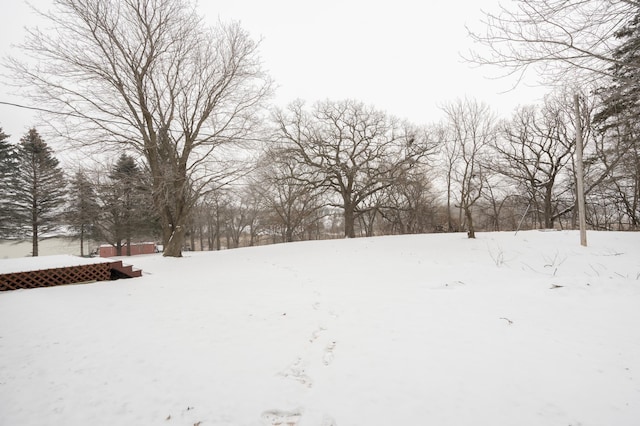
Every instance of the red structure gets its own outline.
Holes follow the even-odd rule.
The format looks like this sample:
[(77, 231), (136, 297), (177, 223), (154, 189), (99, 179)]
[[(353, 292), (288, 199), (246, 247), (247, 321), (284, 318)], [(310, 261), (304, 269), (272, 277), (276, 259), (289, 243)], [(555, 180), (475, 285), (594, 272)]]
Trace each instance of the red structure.
[(5, 260), (0, 261), (0, 291), (46, 287), (70, 284), (86, 283), (138, 277), (142, 276), (142, 271), (134, 269), (129, 265), (123, 265), (122, 261), (89, 259), (63, 255), (61, 256), (51, 256)]
[[(131, 255), (152, 254), (157, 252), (156, 244), (152, 242), (146, 242), (142, 243), (131, 243)], [(116, 251), (116, 247), (109, 245), (101, 245), (98, 250), (98, 255), (101, 257), (112, 257), (117, 256)], [(122, 245), (122, 255), (126, 255), (126, 245)]]

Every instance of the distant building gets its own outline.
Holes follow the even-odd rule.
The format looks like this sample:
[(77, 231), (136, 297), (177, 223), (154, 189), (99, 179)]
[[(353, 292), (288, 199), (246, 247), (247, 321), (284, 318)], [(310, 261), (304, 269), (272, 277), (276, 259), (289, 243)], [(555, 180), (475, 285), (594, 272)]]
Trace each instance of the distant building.
[[(157, 245), (153, 242), (144, 242), (142, 243), (131, 243), (131, 255), (152, 254), (158, 252)], [(117, 256), (116, 251), (116, 247), (108, 244), (103, 244), (98, 249), (98, 255), (101, 257), (112, 257)], [(122, 245), (122, 250), (123, 256), (126, 252), (126, 245)]]

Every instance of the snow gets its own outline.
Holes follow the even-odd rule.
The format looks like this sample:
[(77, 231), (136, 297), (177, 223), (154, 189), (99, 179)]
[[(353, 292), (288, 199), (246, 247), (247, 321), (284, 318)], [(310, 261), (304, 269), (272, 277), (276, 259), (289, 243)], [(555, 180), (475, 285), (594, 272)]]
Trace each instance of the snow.
[[(57, 236), (59, 237), (46, 238), (39, 241), (39, 256), (45, 256), (63, 254), (67, 254), (80, 255), (80, 241), (74, 238)], [(28, 240), (0, 240), (0, 259), (16, 258), (23, 257), (30, 257), (32, 253), (32, 243), (30, 239)], [(97, 247), (96, 243), (91, 241), (84, 241), (84, 253), (87, 254)]]
[(10, 259), (0, 259), (0, 274), (4, 274), (40, 270), (70, 267), (84, 265), (89, 265), (113, 262), (113, 259), (103, 258), (86, 258), (70, 255), (51, 255), (49, 256), (29, 257)]
[(205, 253), (189, 252), (181, 260), (147, 254), (129, 260), (144, 271), (143, 278), (0, 293), (0, 425), (280, 425), (316, 426), (377, 425), (636, 426), (640, 418), (640, 233), (589, 232), (589, 247), (580, 247), (578, 232), (481, 233), (470, 241), (462, 233), (306, 242)]

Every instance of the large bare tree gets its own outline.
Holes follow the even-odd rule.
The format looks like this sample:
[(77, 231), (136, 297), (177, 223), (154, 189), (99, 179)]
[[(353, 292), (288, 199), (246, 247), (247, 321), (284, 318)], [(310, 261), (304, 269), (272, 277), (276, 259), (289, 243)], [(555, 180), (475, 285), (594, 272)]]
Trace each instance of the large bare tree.
[(219, 24), (214, 28), (207, 27), (188, 0), (54, 0), (55, 10), (41, 13), (53, 28), (49, 31), (31, 30), (23, 48), (35, 59), (24, 62), (11, 61), (10, 66), (41, 107), (59, 113), (58, 129), (72, 130), (68, 136), (83, 144), (115, 144), (142, 155), (151, 171), (154, 201), (162, 222), (166, 256), (181, 256), (188, 217), (200, 195), (233, 171), (217, 153), (230, 144), (247, 139), (248, 133), (256, 122), (256, 108), (269, 92), (270, 82), (262, 70), (257, 53), (257, 45), (237, 23)]
[(492, 161), (493, 169), (510, 180), (516, 188), (520, 188), (520, 194), (525, 194), (535, 213), (540, 226), (553, 229), (556, 210), (555, 204), (561, 177), (565, 167), (570, 161), (573, 150), (573, 133), (566, 128), (571, 121), (558, 101), (549, 97), (542, 108), (530, 106), (518, 107), (511, 120), (502, 125), (502, 138), (498, 139), (492, 144), (496, 154)]
[[(376, 109), (352, 100), (338, 101), (328, 101), (317, 103), (310, 112), (306, 111), (301, 102), (292, 103), (287, 111), (277, 111), (274, 115), (274, 121), (277, 128), (277, 140), (292, 159), (306, 165), (313, 175), (320, 177), (315, 184), (325, 188), (335, 196), (333, 205), (342, 209), (344, 214), (344, 235), (349, 238), (356, 237), (355, 222), (357, 215), (362, 213), (363, 201), (390, 186), (406, 173), (411, 167), (431, 152), (433, 147), (426, 134)], [(302, 179), (309, 179), (307, 174)]]

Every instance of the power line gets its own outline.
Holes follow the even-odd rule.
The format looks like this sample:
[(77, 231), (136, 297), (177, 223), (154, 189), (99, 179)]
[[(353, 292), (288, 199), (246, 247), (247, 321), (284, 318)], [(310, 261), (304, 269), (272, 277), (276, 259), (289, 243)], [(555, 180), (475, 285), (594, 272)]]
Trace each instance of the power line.
[(43, 112), (60, 115), (64, 115), (71, 116), (79, 118), (86, 118), (76, 113), (65, 112), (59, 111), (55, 111), (43, 108), (23, 105), (4, 101), (0, 101), (0, 105), (4, 105), (30, 110)]
[(4, 105), (35, 111), (43, 112), (58, 115), (73, 117), (94, 122), (95, 123), (101, 122), (102, 123), (108, 123), (117, 125), (121, 126), (123, 125), (127, 125), (127, 123), (106, 119), (93, 118), (89, 116), (73, 112), (56, 111), (44, 108), (23, 105), (4, 101), (0, 101), (0, 105)]

